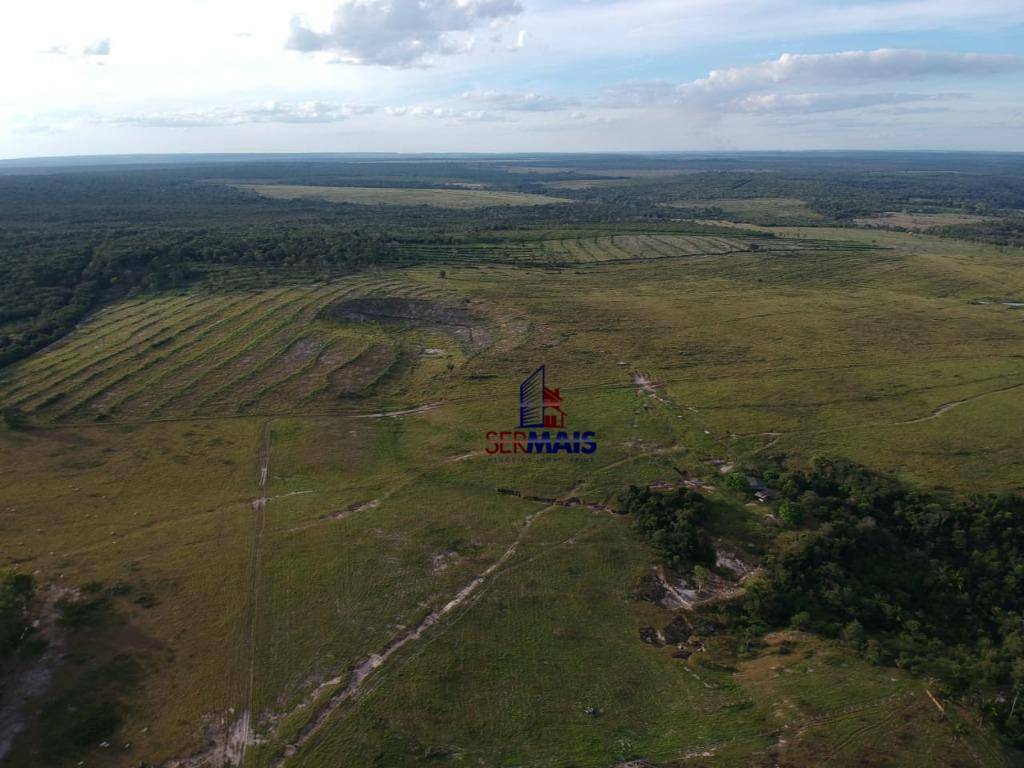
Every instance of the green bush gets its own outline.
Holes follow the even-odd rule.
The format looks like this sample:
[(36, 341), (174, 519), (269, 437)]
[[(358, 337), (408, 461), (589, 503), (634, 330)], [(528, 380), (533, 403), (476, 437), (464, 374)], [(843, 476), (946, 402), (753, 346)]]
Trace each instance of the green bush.
[(804, 518), (802, 509), (798, 504), (785, 498), (780, 504), (778, 508), (778, 515), (780, 519), (790, 525), (798, 525), (802, 523)]
[(732, 490), (743, 493), (749, 493), (750, 489), (749, 483), (745, 474), (741, 472), (732, 472), (725, 476), (725, 483), (726, 487)]

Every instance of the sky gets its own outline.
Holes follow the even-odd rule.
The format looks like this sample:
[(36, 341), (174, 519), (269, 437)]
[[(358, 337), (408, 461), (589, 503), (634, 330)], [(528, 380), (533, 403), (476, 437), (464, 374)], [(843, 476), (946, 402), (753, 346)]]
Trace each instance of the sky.
[(0, 157), (195, 152), (547, 152), (587, 151), (894, 149), (1024, 151), (1024, 0), (262, 0), (8, 0), (0, 10)]

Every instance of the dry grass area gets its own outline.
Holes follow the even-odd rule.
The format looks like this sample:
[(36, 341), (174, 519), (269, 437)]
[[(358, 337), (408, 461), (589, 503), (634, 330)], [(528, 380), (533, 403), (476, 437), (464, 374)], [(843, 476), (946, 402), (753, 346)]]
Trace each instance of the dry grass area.
[(988, 221), (996, 221), (995, 217), (964, 214), (958, 213), (923, 213), (901, 212), (887, 212), (882, 214), (854, 219), (858, 225), (868, 227), (895, 227), (909, 230), (920, 231), (938, 227), (980, 223)]

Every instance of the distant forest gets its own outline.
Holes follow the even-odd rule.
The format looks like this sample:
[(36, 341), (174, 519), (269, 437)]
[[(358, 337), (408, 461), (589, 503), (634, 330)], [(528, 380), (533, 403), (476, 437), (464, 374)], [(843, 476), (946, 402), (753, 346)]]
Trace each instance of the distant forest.
[[(135, 292), (173, 289), (205, 276), (211, 267), (232, 266), (303, 270), (316, 275), (412, 260), (397, 247), (402, 241), (456, 243), (499, 233), (616, 224), (668, 223), (685, 215), (668, 203), (703, 202), (685, 216), (746, 220), (715, 207), (714, 200), (776, 197), (799, 198), (818, 216), (813, 223), (849, 224), (857, 217), (887, 211), (955, 212), (993, 216), (999, 220), (939, 228), (936, 234), (1004, 245), (1024, 245), (1024, 156), (987, 154), (809, 153), (804, 154), (535, 156), (434, 158), (278, 158), (123, 160), (109, 164), (0, 163), (0, 267), (5, 278), (0, 285), (0, 368), (58, 340), (88, 313), (110, 300)], [(337, 186), (440, 188), (469, 184), (488, 189), (557, 195), (574, 201), (565, 205), (454, 210), (424, 207), (368, 206), (305, 200), (274, 200), (229, 185), (236, 182)]]

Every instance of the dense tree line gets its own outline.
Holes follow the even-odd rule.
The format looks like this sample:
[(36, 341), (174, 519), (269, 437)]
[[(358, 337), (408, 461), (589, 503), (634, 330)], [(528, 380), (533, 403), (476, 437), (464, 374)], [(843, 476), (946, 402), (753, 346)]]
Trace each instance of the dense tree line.
[(1024, 687), (1024, 497), (1012, 494), (955, 498), (942, 493), (918, 491), (847, 461), (817, 460), (808, 472), (784, 472), (777, 478), (786, 495), (785, 503), (805, 525), (797, 532), (781, 536), (779, 548), (767, 561), (765, 577), (750, 586), (746, 607), (751, 621), (764, 627), (795, 626), (845, 640), (879, 663), (892, 663), (944, 681), (949, 693), (967, 697), (990, 715), (1018, 746), (1024, 745), (1024, 709), (1017, 700)]
[(705, 530), (708, 512), (706, 499), (699, 493), (682, 489), (667, 494), (631, 485), (621, 497), (621, 512), (632, 516), (637, 530), (644, 538), (658, 549), (666, 565), (677, 572), (689, 574), (696, 566), (712, 566), (715, 561), (715, 551)]
[(1004, 218), (997, 220), (967, 224), (946, 226), (930, 229), (928, 233), (959, 239), (1005, 246), (1024, 247), (1024, 218)]

